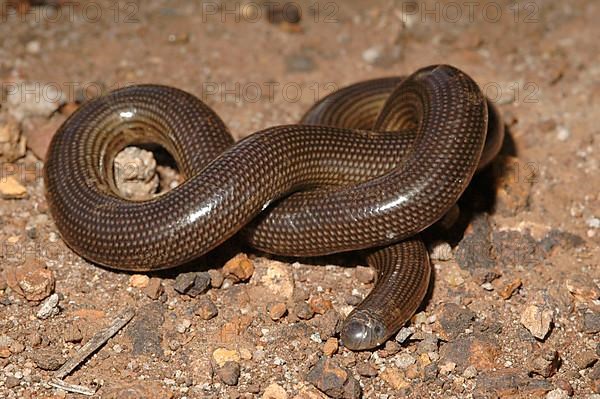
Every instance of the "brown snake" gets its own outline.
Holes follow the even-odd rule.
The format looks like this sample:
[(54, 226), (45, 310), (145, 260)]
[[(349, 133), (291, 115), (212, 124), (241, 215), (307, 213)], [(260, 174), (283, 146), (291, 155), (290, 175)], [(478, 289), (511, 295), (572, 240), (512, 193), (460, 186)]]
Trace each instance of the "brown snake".
[[(117, 90), (82, 105), (60, 128), (50, 145), (45, 168), (45, 180), (49, 207), (64, 241), (81, 256), (99, 264), (122, 270), (149, 271), (177, 266), (205, 254), (248, 225), (243, 234), (251, 246), (276, 255), (313, 256), (363, 249), (368, 263), (379, 272), (375, 287), (345, 320), (340, 332), (343, 345), (354, 350), (373, 348), (384, 342), (413, 315), (426, 294), (431, 272), (426, 248), (417, 234), (441, 218), (456, 202), (479, 166), (486, 164), (497, 152), (504, 132), (493, 107), (489, 107), (477, 84), (466, 74), (447, 64), (423, 68), (406, 78), (386, 78), (359, 83), (333, 93), (314, 105), (298, 125), (275, 126), (256, 133), (235, 144), (224, 123), (208, 106), (186, 92), (164, 86), (140, 85)], [(118, 196), (112, 164), (117, 153), (127, 146), (151, 142), (161, 144), (174, 158), (186, 181), (177, 188), (145, 201), (130, 201)], [(487, 142), (488, 114), (496, 121), (490, 124)]]

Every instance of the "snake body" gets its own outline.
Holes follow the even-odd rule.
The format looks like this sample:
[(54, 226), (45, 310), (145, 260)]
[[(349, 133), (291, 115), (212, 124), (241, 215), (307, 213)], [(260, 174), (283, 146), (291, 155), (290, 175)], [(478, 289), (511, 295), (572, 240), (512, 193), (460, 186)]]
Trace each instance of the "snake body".
[[(84, 104), (62, 125), (50, 144), (45, 167), (46, 194), (50, 210), (63, 240), (77, 253), (95, 263), (123, 270), (146, 271), (173, 267), (200, 257), (245, 227), (244, 235), (251, 246), (270, 253), (293, 256), (311, 256), (359, 250), (379, 273), (374, 289), (343, 322), (340, 338), (346, 347), (357, 350), (372, 348), (386, 341), (416, 311), (427, 290), (431, 270), (426, 249), (417, 234), (438, 220), (454, 205), (478, 168), (496, 153), (501, 129), (496, 128), (484, 148), (488, 126), (488, 105), (476, 83), (462, 71), (447, 65), (425, 67), (405, 78), (388, 78), (358, 83), (330, 95), (311, 108), (299, 124), (270, 127), (235, 143), (221, 119), (205, 104), (186, 92), (165, 86), (141, 85), (120, 89)], [(172, 190), (147, 201), (131, 201), (120, 197), (114, 180), (113, 161), (117, 153), (127, 146), (151, 142), (160, 144), (173, 156), (186, 181)]]

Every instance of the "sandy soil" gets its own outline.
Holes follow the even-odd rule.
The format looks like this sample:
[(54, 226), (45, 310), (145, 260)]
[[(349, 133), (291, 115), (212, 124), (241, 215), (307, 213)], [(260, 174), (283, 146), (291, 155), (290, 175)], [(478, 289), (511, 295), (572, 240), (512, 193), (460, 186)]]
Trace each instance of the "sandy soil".
[[(2, 179), (0, 206), (0, 398), (69, 398), (82, 397), (48, 385), (57, 368), (129, 306), (137, 311), (133, 320), (64, 381), (96, 389), (96, 397), (252, 398), (300, 398), (339, 397), (391, 398), (600, 397), (600, 248), (600, 128), (597, 122), (600, 106), (600, 4), (592, 0), (501, 1), (413, 3), (400, 1), (298, 1), (283, 7), (284, 15), (294, 17), (294, 6), (300, 9), (300, 22), (278, 22), (279, 12), (269, 14), (254, 1), (57, 1), (59, 8), (0, 1), (0, 77), (2, 97), (0, 116)], [(196, 94), (214, 108), (238, 139), (269, 126), (296, 122), (310, 105), (337, 87), (370, 78), (404, 74), (431, 63), (450, 63), (471, 74), (501, 111), (510, 136), (497, 163), (474, 181), (460, 206), (465, 211), (455, 232), (427, 236), (435, 245), (435, 274), (428, 299), (401, 335), (378, 350), (354, 353), (338, 345), (334, 325), (372, 288), (372, 276), (367, 269), (337, 266), (335, 258), (306, 264), (269, 259), (234, 243), (203, 259), (196, 267), (151, 275), (152, 279), (97, 267), (79, 258), (63, 244), (47, 210), (41, 176), (44, 142), (54, 132), (73, 103), (127, 84), (152, 82), (175, 86)], [(253, 267), (238, 256), (227, 267), (253, 274), (247, 281), (219, 283), (228, 270), (211, 273), (213, 287), (198, 296), (185, 295), (186, 277), (197, 284), (207, 275), (182, 273), (219, 269), (239, 252), (247, 253)]]

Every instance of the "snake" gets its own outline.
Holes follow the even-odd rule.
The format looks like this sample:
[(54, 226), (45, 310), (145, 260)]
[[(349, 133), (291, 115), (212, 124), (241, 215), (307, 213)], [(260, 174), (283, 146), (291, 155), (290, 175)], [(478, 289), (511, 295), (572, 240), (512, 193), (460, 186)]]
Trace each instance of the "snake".
[[(350, 252), (376, 270), (374, 288), (347, 316), (337, 331), (344, 346), (352, 351), (376, 348), (392, 337), (417, 311), (429, 289), (431, 269), (427, 248), (419, 234), (440, 219), (454, 206), (476, 172), (493, 160), (504, 133), (496, 110), (470, 75), (451, 65), (430, 65), (409, 75), (362, 81), (333, 92), (314, 104), (297, 124), (273, 126), (254, 133), (236, 142), (221, 118), (206, 104), (186, 91), (163, 85), (143, 84), (124, 87), (84, 103), (66, 119), (51, 140), (44, 168), (45, 195), (57, 230), (68, 247), (92, 263), (119, 270), (146, 272), (175, 267), (190, 262), (209, 252), (239, 232), (251, 247), (274, 255), (309, 257)], [(150, 143), (160, 145), (172, 156), (184, 181), (179, 186), (144, 200), (125, 199), (120, 193), (115, 178), (114, 159), (125, 147)]]

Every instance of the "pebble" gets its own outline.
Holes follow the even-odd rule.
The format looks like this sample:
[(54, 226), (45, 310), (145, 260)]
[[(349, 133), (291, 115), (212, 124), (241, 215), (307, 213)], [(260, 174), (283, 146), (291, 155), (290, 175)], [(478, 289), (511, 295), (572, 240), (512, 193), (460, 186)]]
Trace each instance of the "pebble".
[(66, 116), (57, 114), (48, 120), (46, 117), (39, 117), (29, 118), (23, 121), (23, 135), (26, 140), (26, 145), (38, 159), (45, 160), (48, 148), (53, 137), (58, 129), (66, 119)]
[(557, 388), (547, 393), (545, 398), (548, 399), (566, 399), (570, 396), (567, 391), (564, 390), (559, 388)]
[(38, 318), (43, 320), (48, 318), (59, 313), (57, 306), (59, 302), (59, 295), (55, 293), (47, 298), (40, 306), (36, 315)]
[(284, 388), (279, 385), (275, 383), (273, 383), (266, 387), (264, 392), (262, 396), (262, 399), (287, 399), (288, 395)]
[(21, 133), (18, 122), (13, 118), (0, 116), (0, 161), (5, 162), (12, 162), (24, 156), (26, 149), (26, 139)]
[(136, 147), (130, 146), (118, 153), (114, 160), (115, 178), (115, 183), (121, 195), (128, 199), (141, 200), (150, 198), (157, 192), (159, 185), (159, 178), (156, 172), (156, 161), (152, 152)]
[(416, 359), (411, 355), (407, 353), (402, 353), (394, 358), (394, 364), (401, 369), (405, 369), (412, 365), (416, 363)]
[(578, 370), (583, 370), (593, 366), (596, 362), (598, 360), (594, 351), (589, 350), (585, 350), (574, 355), (573, 360), (575, 364), (578, 368)]
[(315, 312), (312, 310), (306, 302), (302, 301), (295, 304), (294, 309), (295, 314), (301, 319), (304, 320), (308, 320), (314, 317)]
[(358, 295), (348, 295), (345, 300), (348, 305), (352, 306), (356, 306), (360, 303), (362, 302), (362, 297)]
[(346, 368), (340, 366), (337, 362), (332, 359), (325, 358), (321, 358), (313, 368), (309, 372), (306, 377), (307, 381), (332, 398), (341, 399), (353, 399), (361, 397), (361, 390), (360, 385), (357, 381)]
[(516, 278), (506, 285), (499, 290), (498, 292), (499, 296), (505, 300), (506, 300), (510, 299), (514, 293), (515, 292), (522, 286), (522, 281), (520, 278)]
[(224, 364), (229, 361), (236, 362), (240, 362), (240, 354), (235, 350), (231, 350), (224, 348), (217, 348), (212, 354), (212, 358), (218, 367), (223, 367)]
[(586, 302), (590, 300), (595, 300), (600, 298), (600, 289), (591, 279), (586, 276), (580, 275), (574, 275), (565, 281), (565, 284), (570, 293), (577, 298), (580, 302)]
[(10, 389), (15, 388), (20, 385), (20, 380), (17, 378), (13, 376), (7, 376), (5, 382), (5, 386)]
[(373, 282), (375, 277), (375, 272), (371, 267), (357, 266), (354, 273), (355, 274), (355, 278), (360, 282), (364, 284), (368, 284)]
[(65, 360), (59, 352), (55, 352), (51, 349), (40, 349), (31, 354), (30, 359), (35, 363), (37, 367), (43, 370), (49, 371), (53, 371), (57, 370), (65, 363), (66, 359)]
[(80, 342), (83, 338), (82, 332), (81, 331), (75, 323), (69, 323), (66, 327), (63, 333), (63, 338), (66, 342), (70, 342), (75, 343)]
[(324, 298), (320, 295), (316, 295), (311, 297), (308, 302), (308, 304), (313, 312), (320, 314), (324, 314), (333, 307), (332, 302), (329, 300)]
[(362, 56), (363, 60), (369, 64), (374, 64), (382, 58), (382, 47), (380, 46), (373, 46), (363, 51)]
[(129, 286), (136, 288), (144, 288), (148, 286), (150, 278), (146, 275), (134, 274), (130, 276), (129, 282)]
[(214, 269), (209, 269), (208, 272), (210, 276), (211, 280), (211, 286), (215, 288), (219, 288), (223, 285), (224, 278), (223, 274), (218, 270)]
[(187, 319), (183, 319), (180, 323), (177, 324), (176, 329), (178, 333), (182, 334), (184, 333), (191, 327), (192, 323), (191, 321)]
[(535, 305), (529, 305), (523, 312), (520, 321), (522, 325), (530, 331), (532, 335), (538, 339), (542, 340), (546, 337), (550, 330), (553, 317), (551, 310), (543, 309)]
[(430, 249), (430, 260), (445, 261), (451, 260), (453, 255), (452, 250), (450, 244), (444, 241), (436, 241), (431, 244)]
[[(173, 394), (168, 388), (164, 388), (161, 383), (153, 381), (145, 381), (139, 382), (135, 382), (128, 382), (116, 383), (103, 389), (102, 399), (114, 399), (133, 398), (156, 399), (173, 399)], [(166, 378), (164, 383), (167, 384)]]
[(241, 368), (239, 364), (235, 361), (226, 361), (224, 365), (216, 370), (217, 375), (223, 383), (230, 386), (234, 386), (238, 384), (238, 381), (240, 376)]
[(192, 297), (195, 297), (204, 293), (210, 288), (210, 275), (206, 272), (191, 272), (189, 273), (183, 273), (178, 275), (175, 281), (174, 288), (179, 293), (188, 295)]
[(558, 140), (563, 142), (567, 140), (571, 135), (570, 131), (567, 127), (563, 126), (558, 126), (557, 129), (557, 138)]
[(286, 304), (282, 302), (278, 302), (278, 303), (273, 304), (270, 306), (268, 311), (269, 313), (270, 318), (274, 321), (280, 320), (283, 316), (284, 317), (287, 312), (287, 308)]
[(26, 188), (16, 179), (12, 176), (4, 176), (0, 181), (0, 197), (4, 199), (23, 199), (28, 197), (28, 193)]
[(405, 374), (396, 368), (388, 366), (388, 367), (378, 375), (384, 381), (392, 388), (396, 390), (404, 389), (410, 387), (410, 382), (405, 378)]
[(545, 350), (544, 352), (536, 356), (531, 360), (529, 365), (530, 373), (539, 375), (545, 378), (550, 377), (556, 373), (560, 364), (560, 358), (558, 352), (555, 350)]
[(356, 367), (356, 372), (360, 375), (365, 377), (369, 377), (369, 378), (377, 376), (378, 372), (378, 371), (371, 363), (367, 362), (362, 362), (364, 363), (359, 363)]
[(204, 320), (210, 320), (218, 315), (218, 308), (209, 298), (203, 297), (199, 301), (195, 313), (197, 315)]
[(478, 373), (476, 368), (474, 366), (470, 365), (464, 370), (462, 376), (466, 379), (472, 379), (476, 377)]
[(396, 341), (401, 344), (403, 343), (414, 334), (415, 330), (414, 327), (402, 327), (397, 334), (395, 338)]
[(323, 347), (323, 352), (326, 356), (330, 357), (334, 355), (338, 350), (339, 346), (338, 339), (333, 337), (329, 338), (328, 338)]
[(461, 334), (471, 327), (476, 316), (474, 312), (466, 308), (453, 303), (448, 303), (443, 306), (439, 319), (440, 329), (439, 333), (441, 338), (445, 339), (447, 341), (451, 341), (457, 338)]
[[(19, 123), (28, 117), (37, 116), (43, 116), (47, 118), (58, 109), (60, 104), (65, 102), (65, 95), (57, 84), (41, 82), (19, 82), (8, 94), (6, 97), (7, 102), (10, 106), (8, 108), (11, 114), (16, 118)], [(43, 96), (40, 91), (43, 89)]]
[(148, 284), (143, 289), (144, 294), (150, 298), (154, 300), (157, 300), (163, 292), (163, 288), (161, 279), (153, 277), (149, 279)]
[(600, 333), (600, 313), (592, 312), (586, 312), (583, 316), (583, 321), (582, 326), (585, 333), (591, 334), (595, 334)]
[(253, 274), (255, 269), (253, 263), (246, 254), (240, 253), (233, 258), (226, 262), (223, 268), (223, 273), (225, 277), (233, 278), (235, 282), (243, 281), (247, 281)]

